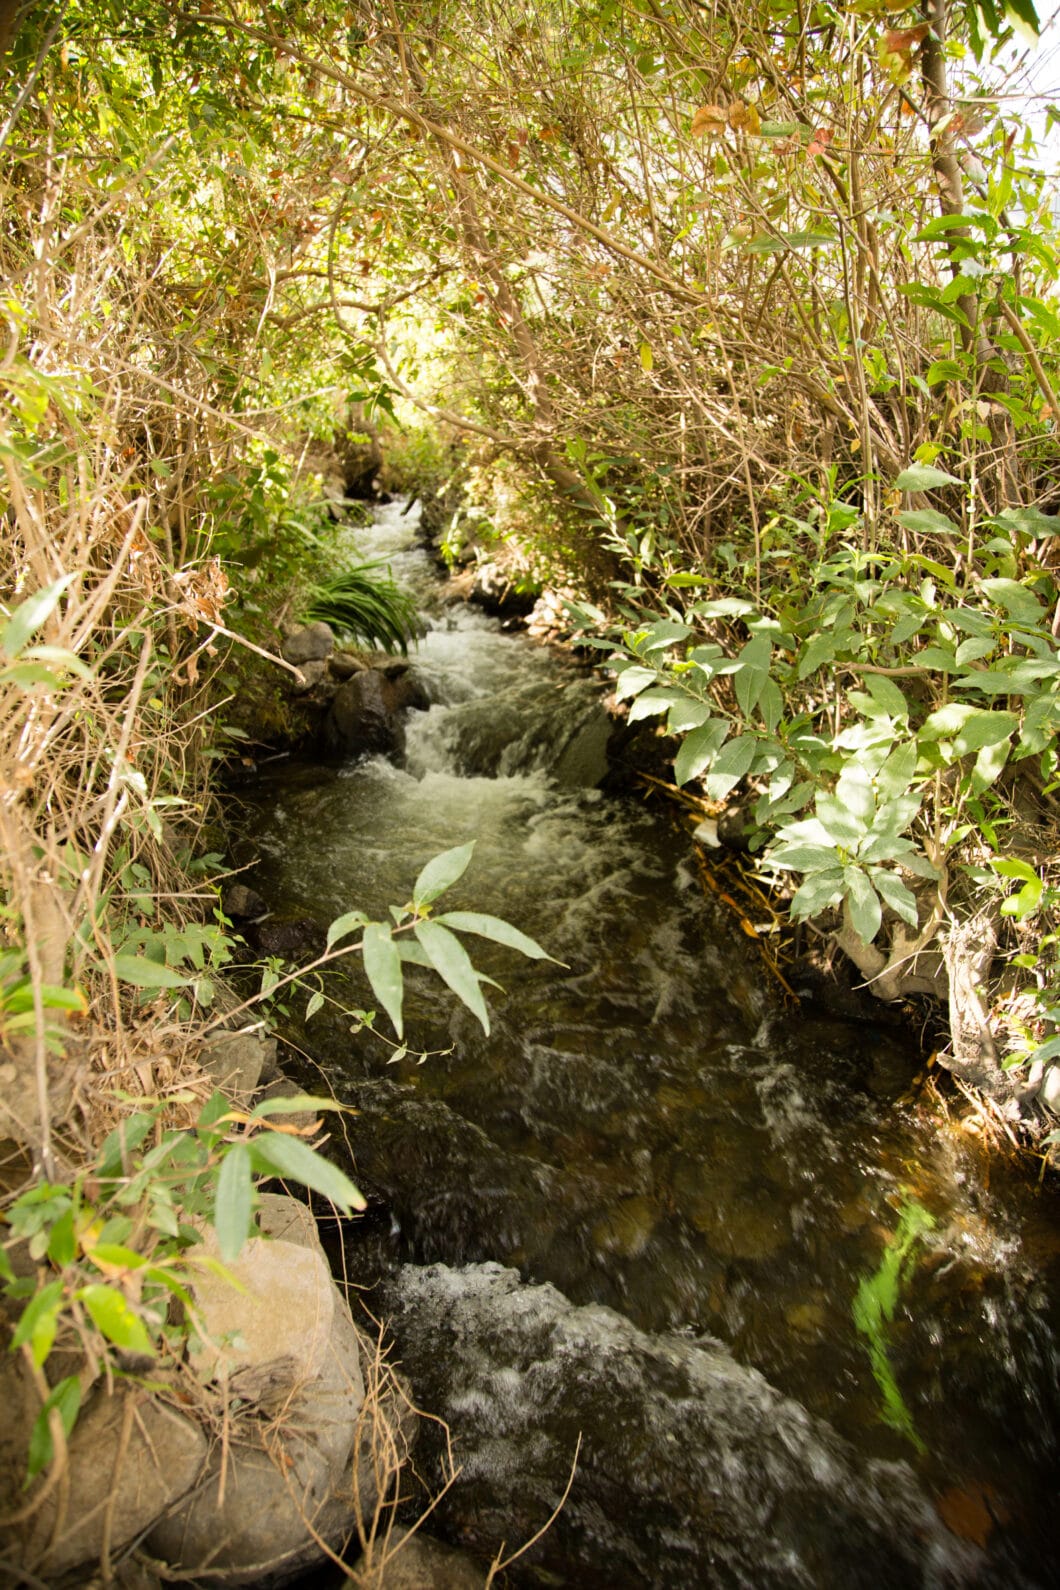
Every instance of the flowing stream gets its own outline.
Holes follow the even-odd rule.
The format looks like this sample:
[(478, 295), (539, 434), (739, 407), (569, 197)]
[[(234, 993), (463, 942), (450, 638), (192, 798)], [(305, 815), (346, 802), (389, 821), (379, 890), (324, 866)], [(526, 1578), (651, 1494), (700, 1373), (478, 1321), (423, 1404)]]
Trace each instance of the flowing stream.
[[(1060, 1321), (1060, 1213), (1056, 1202), (908, 1096), (916, 1060), (892, 1029), (793, 1012), (731, 914), (699, 886), (689, 839), (660, 807), (600, 793), (609, 728), (597, 685), (583, 670), (465, 606), (444, 607), (412, 513), (389, 504), (370, 528), (344, 532), (357, 556), (383, 557), (423, 601), (432, 625), (413, 658), (433, 705), (409, 716), (404, 759), (367, 758), (337, 768), (279, 765), (251, 792), (248, 825), (261, 854), (254, 881), (271, 902), (325, 922), (357, 905), (376, 918), (408, 899), (417, 871), (435, 853), (475, 838), (474, 861), (446, 904), (507, 917), (563, 963), (531, 962), (484, 940), (466, 940), (476, 964), (494, 977), (491, 1036), (425, 972), (409, 970), (405, 1057), (331, 1006), (305, 1026), (303, 1042), (357, 1114), (346, 1127), (358, 1173), (386, 1205), (360, 1244), (363, 1277), (374, 1280), (420, 1402), (449, 1420), (463, 1472), (436, 1515), (438, 1528), (486, 1553), (534, 1533), (558, 1502), (580, 1436), (579, 1468), (560, 1519), (512, 1574), (517, 1582), (575, 1586), (1053, 1584)], [(372, 994), (353, 977), (332, 991), (362, 1009)]]

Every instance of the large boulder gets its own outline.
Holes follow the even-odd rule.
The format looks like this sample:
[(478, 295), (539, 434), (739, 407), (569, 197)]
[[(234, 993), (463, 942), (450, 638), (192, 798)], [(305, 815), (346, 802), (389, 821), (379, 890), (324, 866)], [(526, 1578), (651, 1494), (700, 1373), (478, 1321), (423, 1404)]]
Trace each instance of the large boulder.
[[(198, 1486), (148, 1535), (147, 1548), (152, 1556), (189, 1574), (209, 1572), (211, 1585), (264, 1585), (281, 1582), (321, 1556), (320, 1540), (337, 1549), (371, 1516), (392, 1472), (377, 1473), (371, 1449), (380, 1445), (377, 1421), (388, 1417), (375, 1398), (366, 1398), (361, 1362), (363, 1342), (329, 1273), (310, 1213), (292, 1199), (273, 1197), (262, 1200), (262, 1229), (277, 1236), (252, 1238), (228, 1270), (237, 1286), (206, 1266), (193, 1286), (203, 1334), (191, 1358), (200, 1378), (224, 1389), (236, 1411), (225, 1448), (216, 1450)], [(213, 1238), (205, 1241), (206, 1258), (214, 1257)]]
[(405, 737), (402, 716), (408, 708), (425, 709), (430, 703), (422, 683), (404, 660), (394, 659), (380, 666), (359, 672), (341, 684), (334, 697), (323, 729), (327, 750), (341, 755), (360, 754), (401, 755), (404, 750)]
[[(16, 1562), (37, 1578), (27, 1582), (52, 1582), (64, 1573), (98, 1563), (106, 1540), (110, 1555), (116, 1557), (194, 1486), (206, 1467), (208, 1443), (200, 1424), (145, 1390), (118, 1385), (109, 1394), (102, 1384), (92, 1393), (69, 1439), (64, 1484), (54, 1489), (26, 1522), (13, 1530)], [(15, 1432), (27, 1434), (23, 1393), (13, 1403), (6, 1394), (4, 1402), (9, 1444)], [(23, 1497), (7, 1483), (0, 1501), (6, 1515), (14, 1510), (10, 1503)], [(25, 1464), (26, 1442), (20, 1438), (16, 1455), (19, 1467)]]

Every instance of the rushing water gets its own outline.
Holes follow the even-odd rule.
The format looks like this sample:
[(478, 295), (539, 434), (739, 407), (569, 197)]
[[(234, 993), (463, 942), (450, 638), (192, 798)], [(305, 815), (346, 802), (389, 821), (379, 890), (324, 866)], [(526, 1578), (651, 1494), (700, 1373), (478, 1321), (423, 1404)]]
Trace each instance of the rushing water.
[[(423, 971), (408, 972), (408, 1055), (389, 1065), (389, 1048), (333, 1011), (313, 1018), (303, 1039), (357, 1113), (348, 1129), (358, 1173), (386, 1200), (390, 1234), (376, 1239), (371, 1262), (384, 1268), (400, 1353), (463, 1444), (465, 1471), (438, 1515), (452, 1533), (484, 1548), (542, 1522), (559, 1496), (578, 1432), (584, 1447), (568, 1506), (522, 1571), (567, 1586), (968, 1583), (1041, 1586), (1053, 1582), (1060, 1269), (1056, 1204), (989, 1164), (976, 1143), (905, 1099), (915, 1061), (887, 1028), (808, 1018), (784, 1005), (755, 951), (696, 880), (688, 838), (657, 808), (599, 793), (609, 726), (587, 673), (466, 607), (441, 608), (412, 515), (391, 504), (353, 538), (358, 555), (383, 556), (435, 613), (414, 661), (434, 704), (409, 718), (405, 760), (279, 770), (252, 795), (259, 885), (268, 898), (326, 921), (356, 905), (378, 918), (408, 899), (415, 874), (434, 853), (475, 838), (475, 858), (450, 903), (503, 916), (538, 939), (561, 964), (527, 961), (484, 941), (468, 941), (476, 963), (504, 986), (490, 991), (491, 1037)], [(371, 993), (350, 980), (349, 1005), (370, 1005)]]

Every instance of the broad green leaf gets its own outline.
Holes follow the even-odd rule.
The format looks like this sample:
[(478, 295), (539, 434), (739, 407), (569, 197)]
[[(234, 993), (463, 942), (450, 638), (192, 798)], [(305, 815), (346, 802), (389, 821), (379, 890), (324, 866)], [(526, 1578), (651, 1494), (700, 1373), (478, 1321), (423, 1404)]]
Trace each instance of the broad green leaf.
[(270, 1131), (257, 1134), (247, 1142), (247, 1146), (254, 1169), (261, 1174), (278, 1176), (301, 1184), (327, 1198), (345, 1213), (366, 1208), (365, 1198), (344, 1172), (299, 1138), (283, 1133)]
[(667, 731), (672, 734), (683, 734), (693, 729), (701, 727), (710, 721), (713, 709), (709, 703), (685, 695), (671, 708), (667, 722)]
[(899, 522), (906, 528), (920, 534), (940, 533), (945, 534), (960, 534), (960, 527), (949, 517), (935, 510), (929, 509), (900, 511), (896, 516)]
[(473, 840), (440, 854), (427, 863), (417, 878), (413, 891), (413, 902), (417, 911), (421, 911), (457, 882), (469, 865), (473, 854), (475, 841)]
[(972, 707), (963, 703), (949, 703), (929, 715), (920, 732), (921, 737), (927, 740), (940, 739), (951, 741), (955, 755), (962, 756), (985, 747), (997, 745), (1009, 738), (1019, 725), (1018, 715), (1013, 712)]
[(935, 489), (950, 484), (960, 484), (959, 478), (944, 470), (925, 464), (914, 464), (902, 471), (894, 482), (896, 488), (902, 491), (919, 492)]
[(971, 776), (971, 786), (974, 794), (980, 794), (994, 783), (1004, 768), (1010, 755), (1011, 747), (1007, 739), (983, 746), (978, 752)]
[(347, 1107), (334, 1098), (304, 1094), (293, 1094), (260, 1099), (255, 1105), (251, 1113), (254, 1117), (263, 1118), (279, 1115), (327, 1111), (341, 1111)]
[(557, 964), (564, 964), (556, 961), (534, 940), (504, 920), (486, 914), (470, 912), (449, 912), (434, 918), (435, 922), (445, 925), (458, 932), (472, 933), (517, 950), (529, 958), (550, 960)]
[(416, 923), (414, 932), (434, 969), (452, 991), (478, 1019), (487, 1035), (490, 1031), (489, 1017), (483, 997), (478, 976), (465, 950), (453, 933), (437, 922), (430, 920)]
[(871, 774), (855, 760), (845, 766), (838, 779), (835, 791), (835, 798), (856, 821), (863, 830), (871, 825), (875, 816), (876, 803)]
[(72, 1375), (59, 1380), (42, 1405), (31, 1431), (25, 1487), (54, 1459), (54, 1444), (50, 1426), (50, 1415), (53, 1410), (58, 1412), (65, 1436), (69, 1438), (76, 1422), (81, 1406), (81, 1390), (79, 1376)]
[(900, 688), (890, 679), (884, 676), (875, 674), (865, 674), (862, 679), (863, 686), (871, 697), (880, 713), (899, 719), (908, 719), (909, 707), (905, 697)]
[(231, 1263), (237, 1258), (250, 1232), (252, 1226), (254, 1193), (252, 1159), (248, 1146), (244, 1143), (237, 1143), (230, 1148), (223, 1158), (217, 1178), (214, 1206), (214, 1222), (221, 1258), (226, 1263)]
[(783, 698), (778, 684), (773, 678), (767, 678), (763, 684), (757, 705), (767, 732), (771, 735), (775, 733), (783, 713)]
[(615, 687), (615, 696), (618, 701), (636, 696), (650, 686), (657, 684), (658, 676), (655, 670), (633, 665), (622, 670), (618, 677)]
[(800, 681), (815, 672), (823, 663), (833, 661), (839, 648), (837, 635), (830, 631), (823, 631), (812, 637), (800, 654), (797, 671)]
[(88, 1259), (99, 1268), (109, 1267), (130, 1270), (142, 1269), (148, 1262), (142, 1254), (119, 1243), (107, 1241), (98, 1241), (86, 1250)]
[(47, 1252), (49, 1258), (60, 1270), (73, 1261), (77, 1251), (77, 1240), (73, 1207), (71, 1206), (53, 1225), (48, 1241)]
[(0, 648), (10, 658), (18, 658), (31, 637), (51, 615), (63, 593), (76, 578), (76, 574), (67, 574), (46, 586), (22, 602), (14, 611), (0, 632)]
[(697, 777), (710, 765), (726, 738), (729, 724), (723, 719), (711, 719), (686, 735), (674, 760), (674, 777), (677, 784), (682, 785)]
[(797, 919), (809, 918), (838, 903), (842, 896), (843, 888), (843, 873), (838, 868), (834, 871), (813, 873), (808, 876), (793, 896), (789, 910), (791, 915)]
[(834, 871), (838, 864), (835, 847), (819, 846), (795, 843), (777, 845), (770, 849), (767, 858), (770, 864), (786, 870), (796, 870), (809, 872)]
[(671, 706), (681, 699), (682, 693), (675, 689), (663, 688), (652, 688), (644, 691), (632, 703), (629, 710), (628, 722), (633, 723), (667, 712)]
[(1000, 511), (996, 517), (1003, 525), (1035, 538), (1060, 533), (1060, 516), (1043, 513), (1036, 505), (1016, 508), (1007, 508)]
[[(388, 926), (382, 923), (368, 923), (364, 930), (362, 952), (365, 971), (374, 993), (388, 1014), (398, 1037), (403, 1037), (402, 1005), (404, 988), (401, 958)], [(447, 885), (443, 884), (439, 894)], [(470, 847), (460, 847), (469, 851)]]
[(37, 1292), (23, 1310), (11, 1338), (11, 1347), (16, 1348), (29, 1343), (35, 1365), (40, 1368), (47, 1358), (55, 1339), (58, 1319), (63, 1303), (63, 1283), (58, 1280), (46, 1285)]
[(79, 1289), (76, 1295), (83, 1304), (100, 1333), (118, 1348), (140, 1354), (154, 1355), (155, 1348), (143, 1322), (133, 1309), (124, 1294), (114, 1287), (103, 1284), (92, 1284)]
[(915, 928), (918, 924), (918, 911), (915, 897), (902, 880), (894, 872), (874, 869), (871, 875), (873, 883), (883, 899), (899, 917)]
[(1044, 616), (1044, 608), (1027, 588), (1015, 580), (1004, 578), (983, 579), (979, 584), (989, 600), (1002, 607), (1009, 616), (1023, 622), (1037, 624)]
[(165, 965), (140, 956), (128, 955), (115, 955), (114, 968), (119, 979), (136, 987), (146, 989), (176, 988), (186, 986), (193, 978), (189, 975), (184, 975)]
[(868, 876), (859, 867), (851, 866), (844, 869), (844, 890), (849, 905), (850, 919), (855, 930), (867, 945), (874, 940), (880, 928), (882, 920), (882, 910), (879, 898)]
[(748, 735), (729, 740), (721, 749), (711, 765), (711, 769), (704, 780), (704, 785), (709, 798), (716, 800), (723, 800), (749, 771), (756, 755), (758, 744), (754, 737)]
[(827, 832), (828, 842), (848, 847), (855, 844), (864, 836), (865, 826), (837, 795), (821, 791), (815, 801), (818, 818)]
[(758, 634), (752, 637), (741, 650), (737, 659), (740, 668), (734, 675), (734, 686), (737, 699), (745, 718), (750, 717), (752, 711), (757, 704), (768, 676), (772, 652), (771, 643), (765, 635)]
[(330, 950), (337, 941), (349, 934), (365, 926), (367, 922), (365, 914), (357, 909), (341, 915), (332, 921), (327, 930), (326, 947)]
[(308, 1022), (323, 1006), (325, 1001), (325, 996), (321, 991), (317, 990), (311, 996), (307, 1003), (305, 1014), (305, 1018)]
[(650, 654), (655, 651), (666, 650), (687, 639), (693, 632), (691, 626), (671, 620), (660, 619), (653, 623), (648, 629), (638, 632), (636, 638), (630, 641), (633, 648), (638, 654)]

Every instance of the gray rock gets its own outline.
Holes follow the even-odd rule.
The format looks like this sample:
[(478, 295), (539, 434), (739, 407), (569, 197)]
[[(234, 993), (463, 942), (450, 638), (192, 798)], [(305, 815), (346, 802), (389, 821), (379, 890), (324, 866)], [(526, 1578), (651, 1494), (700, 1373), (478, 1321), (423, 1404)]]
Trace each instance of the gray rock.
[(299, 663), (299, 679), (291, 678), (291, 689), (295, 695), (304, 695), (308, 694), (322, 684), (328, 676), (328, 662), (324, 660), (309, 660)]
[(252, 888), (243, 883), (236, 883), (225, 887), (222, 896), (222, 909), (227, 916), (234, 919), (252, 919), (264, 914), (267, 910), (267, 905), (263, 897)]
[(333, 677), (342, 680), (350, 679), (357, 674), (367, 671), (368, 665), (364, 660), (348, 652), (335, 652), (330, 657), (327, 664)]
[(1039, 1097), (1041, 1101), (1049, 1111), (1055, 1115), (1060, 1115), (1060, 1065), (1054, 1062), (1045, 1070), (1041, 1085)]
[(297, 629), (283, 640), (282, 655), (286, 661), (299, 665), (314, 661), (323, 661), (329, 657), (335, 647), (335, 637), (329, 625), (322, 621), (316, 621)]
[[(203, 1336), (189, 1357), (200, 1380), (226, 1383), (233, 1394), (270, 1412), (282, 1407), (298, 1385), (318, 1380), (328, 1357), (338, 1309), (343, 1306), (321, 1254), (299, 1243), (258, 1237), (248, 1240), (238, 1258), (224, 1266), (228, 1276), (204, 1268), (193, 1285)], [(218, 1257), (213, 1230), (204, 1238), (203, 1251), (212, 1258)], [(358, 1373), (356, 1390), (357, 1406), (364, 1392)]]
[[(372, 1516), (379, 1488), (361, 1445), (364, 1392), (360, 1337), (330, 1276), (304, 1206), (273, 1196), (262, 1209), (265, 1226), (286, 1233), (283, 1239), (252, 1238), (230, 1270), (243, 1288), (240, 1292), (206, 1269), (194, 1285), (206, 1335), (192, 1359), (202, 1379), (218, 1379), (249, 1405), (232, 1423), (222, 1496), (220, 1450), (199, 1485), (147, 1538), (150, 1555), (189, 1573), (209, 1571), (211, 1584), (265, 1585), (313, 1562), (321, 1555), (314, 1533), (336, 1547), (356, 1530), (359, 1512)], [(214, 1239), (208, 1235), (204, 1246), (209, 1254)]]
[(199, 1063), (218, 1085), (237, 1094), (252, 1094), (263, 1083), (277, 1076), (277, 1039), (260, 1032), (220, 1032), (207, 1039), (199, 1053)]
[(355, 1571), (376, 1590), (482, 1590), (488, 1574), (466, 1554), (417, 1531), (395, 1528), (384, 1538), (376, 1542), (358, 1561)]
[(325, 728), (325, 739), (329, 749), (342, 753), (364, 753), (401, 754), (404, 749), (404, 730), (400, 715), (409, 707), (430, 705), (422, 682), (407, 670), (393, 678), (378, 669), (371, 669), (356, 674), (341, 685), (333, 700)]
[(19, 1561), (49, 1581), (83, 1564), (98, 1563), (109, 1516), (110, 1550), (115, 1555), (152, 1525), (159, 1515), (189, 1492), (205, 1469), (208, 1445), (204, 1432), (197, 1423), (143, 1391), (118, 1387), (111, 1396), (100, 1386), (82, 1412), (69, 1442), (68, 1494), (64, 1525), (53, 1545), (51, 1539), (56, 1517), (56, 1496), (51, 1496), (28, 1523)]

